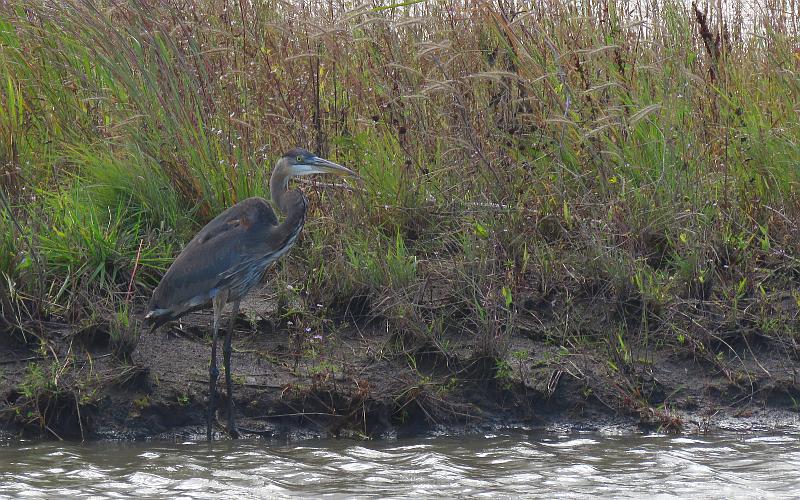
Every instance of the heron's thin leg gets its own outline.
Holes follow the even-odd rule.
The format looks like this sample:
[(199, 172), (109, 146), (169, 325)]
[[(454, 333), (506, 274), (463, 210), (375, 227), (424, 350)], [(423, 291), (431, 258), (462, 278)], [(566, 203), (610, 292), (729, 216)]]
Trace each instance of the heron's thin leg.
[(212, 440), (212, 424), (215, 411), (216, 401), (216, 383), (219, 373), (216, 363), (216, 353), (218, 336), (219, 322), (227, 297), (227, 292), (221, 292), (216, 295), (212, 301), (214, 317), (213, 320), (213, 334), (211, 354), (211, 359), (209, 367), (209, 403), (207, 419), (207, 440)]
[(230, 437), (234, 439), (238, 438), (238, 433), (235, 426), (234, 417), (233, 389), (232, 384), (231, 356), (232, 346), (232, 337), (235, 321), (239, 311), (240, 300), (234, 301), (229, 323), (229, 326), (223, 346), (223, 353), (225, 373), (226, 377), (227, 395), (228, 431)]

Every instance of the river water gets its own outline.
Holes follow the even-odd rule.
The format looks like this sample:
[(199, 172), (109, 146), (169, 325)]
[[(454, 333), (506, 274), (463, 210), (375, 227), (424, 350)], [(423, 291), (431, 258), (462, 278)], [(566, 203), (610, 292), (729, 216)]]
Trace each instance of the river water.
[(152, 498), (272, 498), (329, 496), (335, 498), (374, 497), (428, 498), (432, 497), (553, 498), (625, 497), (636, 498), (800, 498), (800, 435), (719, 435), (712, 437), (681, 437), (658, 435), (636, 435), (525, 433), (517, 431), (493, 435), (371, 442), (324, 440), (282, 444), (253, 440), (173, 443), (169, 442), (76, 444), (29, 442), (0, 444), (0, 498), (126, 498), (133, 496)]

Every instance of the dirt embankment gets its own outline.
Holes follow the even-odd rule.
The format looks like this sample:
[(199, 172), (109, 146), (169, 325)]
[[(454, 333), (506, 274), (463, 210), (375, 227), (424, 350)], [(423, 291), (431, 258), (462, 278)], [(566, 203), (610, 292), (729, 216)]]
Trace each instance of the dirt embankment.
[[(510, 426), (549, 427), (594, 430), (609, 428), (632, 430), (643, 428), (677, 432), (708, 432), (718, 428), (761, 430), (800, 427), (800, 373), (796, 355), (755, 339), (715, 361), (670, 349), (624, 350), (622, 355), (611, 355), (589, 347), (561, 346), (522, 332), (512, 336), (504, 359), (479, 356), (474, 339), (456, 335), (437, 343), (406, 342), (402, 332), (392, 331), (385, 322), (325, 322), (321, 329), (311, 330), (290, 320), (272, 322), (267, 288), (250, 296), (236, 324), (233, 360), (234, 396), (238, 422), (244, 433), (283, 439), (329, 436), (381, 438), (437, 432), (456, 433)], [(197, 313), (178, 324), (151, 334), (143, 333), (129, 359), (123, 361), (111, 351), (108, 334), (100, 328), (71, 329), (56, 325), (42, 325), (63, 333), (47, 343), (25, 342), (20, 334), (5, 334), (0, 352), (0, 432), (71, 439), (199, 438), (204, 434), (210, 348), (210, 313)], [(224, 437), (224, 410), (218, 410), (217, 437)], [(220, 376), (221, 408), (225, 408), (224, 376)]]

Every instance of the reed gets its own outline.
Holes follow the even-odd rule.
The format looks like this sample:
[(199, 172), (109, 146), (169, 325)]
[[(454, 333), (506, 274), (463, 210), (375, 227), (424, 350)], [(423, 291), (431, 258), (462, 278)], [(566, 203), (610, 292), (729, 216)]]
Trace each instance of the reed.
[[(265, 194), (269, 165), (284, 149), (303, 145), (358, 170), (367, 181), (354, 193), (311, 184), (312, 211), (305, 237), (277, 279), (299, 284), (326, 306), (358, 304), (366, 315), (386, 317), (420, 337), (455, 328), (476, 336), (489, 354), (500, 355), (514, 332), (541, 335), (558, 343), (596, 339), (615, 347), (619, 339), (590, 326), (595, 315), (618, 326), (631, 338), (678, 346), (719, 336), (716, 323), (746, 318), (767, 336), (790, 336), (791, 314), (777, 314), (797, 272), (800, 140), (800, 43), (796, 2), (729, 0), (694, 6), (679, 1), (409, 2), (397, 6), (314, 0), (297, 4), (278, 1), (97, 2), (70, 0), (51, 5), (15, 0), (0, 6), (0, 178), (13, 212), (30, 234), (17, 234), (4, 210), (0, 273), (24, 295), (40, 280), (20, 263), (34, 263), (47, 278), (43, 311), (62, 315), (98, 294), (127, 295), (142, 240), (133, 296), (140, 302), (182, 244), (212, 215), (248, 196)], [(710, 305), (726, 320), (708, 321), (701, 309)], [(531, 319), (556, 316), (551, 323)]]

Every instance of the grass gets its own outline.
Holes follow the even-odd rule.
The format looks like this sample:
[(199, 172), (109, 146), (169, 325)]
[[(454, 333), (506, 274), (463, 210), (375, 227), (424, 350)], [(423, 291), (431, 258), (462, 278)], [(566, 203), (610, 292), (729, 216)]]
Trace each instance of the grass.
[[(265, 196), (269, 165), (285, 150), (300, 144), (358, 170), (366, 182), (352, 192), (305, 184), (312, 207), (305, 235), (276, 279), (303, 286), (314, 302), (367, 317), (383, 317), (422, 342), (448, 331), (473, 336), (478, 350), (498, 359), (498, 373), (508, 373), (509, 338), (518, 334), (539, 335), (558, 345), (598, 345), (634, 364), (637, 350), (657, 346), (714, 351), (717, 339), (750, 334), (796, 342), (797, 319), (782, 306), (798, 277), (800, 166), (800, 44), (795, 13), (776, 11), (769, 2), (740, 17), (744, 5), (731, 0), (702, 16), (683, 3), (667, 0), (658, 15), (626, 1), (546, 2), (516, 11), (499, 3), (422, 2), (382, 9), (347, 2), (294, 5), (267, 1), (255, 5), (193, 1), (187, 10), (164, 2), (118, 4), (71, 0), (51, 6), (20, 0), (0, 6), (0, 181), (8, 199), (0, 209), (0, 299), (7, 322), (46, 318), (74, 322), (106, 303), (111, 315), (139, 307), (179, 249), (201, 225), (228, 206), (251, 195)], [(543, 317), (550, 326), (530, 326), (532, 318)]]

